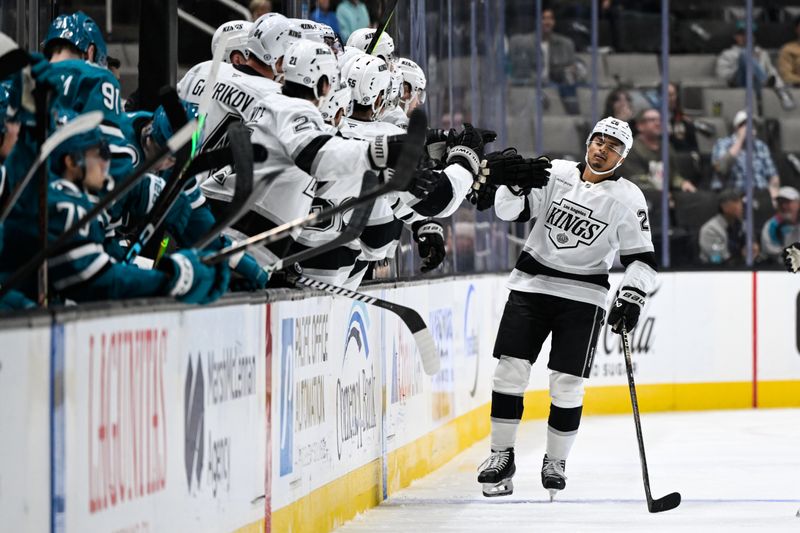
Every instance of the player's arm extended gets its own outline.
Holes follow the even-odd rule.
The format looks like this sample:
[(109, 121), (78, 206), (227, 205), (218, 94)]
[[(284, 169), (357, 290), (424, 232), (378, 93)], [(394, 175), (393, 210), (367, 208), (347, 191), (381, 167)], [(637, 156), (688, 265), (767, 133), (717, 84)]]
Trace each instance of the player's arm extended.
[(526, 222), (537, 217), (544, 202), (545, 194), (545, 189), (535, 189), (527, 192), (513, 189), (506, 186), (499, 186), (495, 198), (495, 212), (499, 218), (506, 221), (519, 222)]

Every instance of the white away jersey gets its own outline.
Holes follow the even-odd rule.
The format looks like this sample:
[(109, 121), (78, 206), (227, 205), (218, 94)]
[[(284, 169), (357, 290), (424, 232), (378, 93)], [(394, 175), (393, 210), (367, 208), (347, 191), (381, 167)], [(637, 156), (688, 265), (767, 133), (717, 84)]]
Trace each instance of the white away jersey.
[(522, 221), (536, 218), (534, 226), (507, 284), (509, 289), (527, 292), (548, 294), (605, 307), (608, 288), (608, 274), (618, 250), (626, 269), (623, 285), (635, 288), (646, 294), (652, 289), (655, 278), (655, 260), (645, 199), (639, 188), (626, 179), (616, 176), (597, 183), (584, 182), (581, 176), (585, 164), (553, 159), (548, 185), (542, 189), (535, 189), (524, 197), (516, 196), (507, 187), (499, 186), (495, 201), (496, 214), (503, 220)]
[[(245, 124), (252, 132), (252, 142), (265, 146), (269, 155), (265, 163), (257, 164), (254, 171), (256, 184), (255, 202), (251, 209), (277, 225), (308, 214), (316, 188), (316, 181), (313, 176), (319, 176), (322, 181), (343, 181), (347, 186), (342, 189), (344, 193), (354, 196), (359, 193), (362, 174), (370, 168), (367, 152), (369, 146), (366, 142), (342, 140), (325, 133), (325, 125), (319, 110), (309, 101), (288, 97), (280, 93), (270, 93), (258, 102), (250, 120)], [(213, 174), (203, 182), (202, 189), (206, 196), (217, 200), (228, 201), (232, 198), (236, 180), (226, 179), (219, 183)], [(260, 184), (267, 176), (278, 176), (267, 185)], [(298, 237), (299, 228), (293, 236)]]

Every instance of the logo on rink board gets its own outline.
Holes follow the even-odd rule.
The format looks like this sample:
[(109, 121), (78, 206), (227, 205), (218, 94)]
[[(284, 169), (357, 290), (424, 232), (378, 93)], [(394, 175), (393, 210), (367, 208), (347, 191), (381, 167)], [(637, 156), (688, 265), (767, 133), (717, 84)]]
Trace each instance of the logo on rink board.
[(187, 483), (190, 490), (199, 488), (201, 481), (204, 462), (204, 428), (205, 408), (204, 404), (205, 390), (205, 378), (202, 363), (202, 359), (199, 355), (193, 364), (193, 358), (190, 354), (186, 373), (184, 398), (185, 448), (184, 458)]
[(374, 438), (374, 431), (377, 426), (377, 397), (378, 390), (374, 367), (374, 357), (370, 359), (370, 348), (368, 339), (369, 317), (366, 306), (363, 302), (354, 302), (351, 308), (345, 339), (341, 376), (337, 381), (336, 390), (336, 416), (337, 454), (339, 459), (356, 449), (361, 449), (367, 439)]
[(552, 202), (546, 215), (545, 226), (548, 230), (550, 241), (559, 249), (577, 248), (580, 243), (589, 246), (594, 243), (601, 233), (607, 228), (608, 224), (592, 217), (592, 210), (569, 200), (563, 198), (558, 202)]
[(165, 398), (164, 365), (167, 359), (168, 331), (164, 329), (145, 328), (120, 330), (90, 335), (88, 340), (89, 390), (88, 414), (89, 440), (89, 512), (94, 514), (161, 491), (166, 488), (168, 422), (165, 409)]
[(293, 435), (294, 427), (293, 420), (294, 406), (293, 402), (294, 390), (294, 319), (282, 319), (281, 330), (281, 375), (280, 416), (280, 475), (283, 476), (291, 473), (293, 469)]
[(471, 283), (468, 288), (465, 303), (463, 331), (464, 347), (464, 353), (467, 359), (475, 358), (474, 377), (469, 396), (474, 397), (477, 391), (479, 363), (480, 331), (479, 326), (478, 307), (476, 293), (476, 287)]

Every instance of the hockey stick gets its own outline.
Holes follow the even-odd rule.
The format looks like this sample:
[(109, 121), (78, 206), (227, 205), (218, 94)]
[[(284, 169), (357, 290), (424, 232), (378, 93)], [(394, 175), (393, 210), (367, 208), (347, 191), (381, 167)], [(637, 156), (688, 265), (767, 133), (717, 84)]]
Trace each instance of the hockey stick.
[(390, 22), (395, 12), (398, 0), (393, 0), (391, 7), (385, 11), (377, 26), (376, 31), (371, 40), (366, 50), (367, 55), (372, 55), (380, 40), (381, 36), (385, 33)]
[(30, 64), (30, 56), (27, 51), (19, 48), (16, 48), (0, 56), (0, 79), (4, 79), (24, 68)]
[(254, 156), (252, 146), (250, 142), (250, 132), (242, 123), (234, 123), (226, 130), (229, 141), (227, 149), (233, 154), (236, 177), (234, 195), (225, 213), (203, 237), (194, 244), (194, 248), (202, 249), (209, 245), (219, 234), (222, 230), (228, 227), (241, 217), (248, 208), (248, 203), (253, 190), (254, 168)]
[[(235, 166), (235, 159), (233, 151), (230, 146), (225, 146), (218, 148), (202, 152), (193, 159), (187, 168), (185, 173), (192, 176), (228, 166)], [(250, 144), (250, 149), (252, 149), (254, 163), (261, 163), (267, 160), (267, 150), (263, 145), (257, 144)]]
[(161, 148), (140, 167), (119, 185), (102, 197), (88, 213), (68, 228), (65, 232), (27, 261), (0, 286), (0, 297), (6, 294), (8, 290), (26, 278), (47, 259), (64, 251), (68, 246), (71, 239), (88, 223), (102, 214), (104, 210), (129, 191), (149, 170), (157, 165), (170, 154), (175, 153), (190, 142), (197, 126), (197, 120), (192, 120), (172, 136), (167, 142), (167, 146)]
[(287, 276), (288, 281), (298, 286), (303, 286), (328, 292), (336, 296), (340, 296), (349, 298), (390, 311), (399, 317), (405, 324), (414, 336), (415, 342), (419, 351), (425, 373), (429, 375), (435, 375), (440, 369), (440, 358), (434, 340), (422, 317), (413, 309), (377, 298), (302, 276), (297, 275), (290, 272)]
[(654, 500), (651, 494), (649, 477), (646, 459), (637, 397), (635, 387), (630, 349), (627, 331), (624, 323), (622, 326), (622, 339), (626, 370), (630, 393), (631, 401), (635, 424), (647, 504), (649, 512), (654, 513), (666, 511), (676, 508), (681, 503), (681, 497), (680, 493), (676, 492), (671, 493), (661, 498)]
[[(301, 263), (345, 245), (359, 237), (364, 230), (369, 220), (376, 198), (372, 198), (361, 203), (354, 207), (349, 221), (342, 232), (335, 238), (318, 246), (304, 250), (280, 259), (275, 263), (265, 268), (269, 273), (281, 270), (296, 263)], [(377, 174), (367, 171), (362, 182), (362, 192), (374, 189), (379, 180)]]
[(404, 145), (392, 179), (362, 196), (345, 201), (337, 206), (321, 211), (313, 212), (233, 244), (206, 258), (206, 262), (213, 264), (220, 261), (225, 257), (238, 253), (258, 244), (267, 245), (282, 239), (295, 228), (322, 221), (327, 220), (338, 214), (355, 207), (365, 202), (373, 200), (391, 191), (405, 189), (411, 183), (415, 169), (424, 149), (424, 142), (427, 125), (427, 118), (422, 110), (414, 110), (411, 115)]
[(42, 144), (38, 155), (26, 175), (16, 184), (0, 214), (0, 224), (8, 217), (16, 202), (39, 168), (44, 163), (55, 148), (70, 137), (84, 133), (100, 125), (103, 115), (101, 111), (93, 111), (88, 113), (82, 114), (57, 129)]
[[(131, 242), (125, 257), (125, 262), (130, 263), (141, 253), (143, 249), (163, 223), (169, 211), (179, 196), (185, 185), (192, 176), (185, 173), (192, 158), (193, 153), (190, 147), (184, 145), (176, 154), (176, 160), (173, 166), (174, 173), (169, 180), (145, 218), (132, 233), (136, 235), (136, 239)], [(160, 100), (173, 132), (178, 130), (188, 121), (179, 97), (174, 88), (166, 87), (161, 89)]]

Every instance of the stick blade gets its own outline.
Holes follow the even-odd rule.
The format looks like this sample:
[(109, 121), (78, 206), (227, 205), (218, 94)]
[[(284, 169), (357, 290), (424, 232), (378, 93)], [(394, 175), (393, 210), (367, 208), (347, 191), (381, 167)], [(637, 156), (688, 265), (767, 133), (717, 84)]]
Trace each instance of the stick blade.
[(440, 357), (434, 340), (429, 329), (427, 327), (413, 333), (413, 336), (422, 361), (423, 369), (427, 375), (432, 376), (439, 372), (441, 365)]
[(0, 80), (8, 77), (30, 64), (30, 55), (23, 49), (16, 48), (9, 51), (0, 56)]
[(657, 513), (671, 510), (679, 506), (681, 502), (681, 495), (677, 492), (673, 492), (661, 498), (652, 501), (648, 507), (649, 513)]

